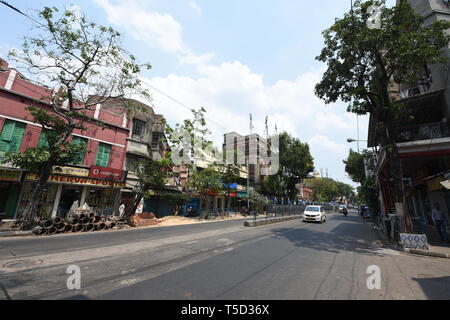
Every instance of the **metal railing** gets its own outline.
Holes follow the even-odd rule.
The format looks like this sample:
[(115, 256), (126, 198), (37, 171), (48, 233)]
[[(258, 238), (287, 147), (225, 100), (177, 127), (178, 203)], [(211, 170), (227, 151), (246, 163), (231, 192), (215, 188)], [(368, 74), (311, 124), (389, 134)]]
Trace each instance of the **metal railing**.
[(412, 126), (404, 127), (399, 128), (399, 132), (397, 136), (397, 143), (413, 141), (434, 139), (439, 138), (448, 137), (450, 136), (450, 132), (448, 124), (440, 122), (436, 123), (431, 123)]

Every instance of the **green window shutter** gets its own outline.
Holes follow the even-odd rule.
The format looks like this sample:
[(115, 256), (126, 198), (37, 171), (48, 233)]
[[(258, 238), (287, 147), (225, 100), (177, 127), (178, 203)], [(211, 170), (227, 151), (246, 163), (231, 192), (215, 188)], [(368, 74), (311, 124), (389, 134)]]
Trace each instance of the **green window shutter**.
[(73, 164), (76, 165), (82, 165), (83, 163), (86, 150), (87, 144), (87, 140), (88, 139), (75, 136), (73, 136), (72, 142), (74, 145), (78, 145), (82, 144), (83, 145), (83, 149), (81, 152), (81, 154), (82, 156), (78, 162), (74, 162)]
[(10, 152), (19, 152), (20, 146), (21, 146), (26, 126), (26, 124), (17, 122), (14, 128), (14, 129), (10, 143)]
[(111, 145), (103, 143), (99, 143), (98, 149), (96, 157), (96, 165), (99, 166), (104, 167), (108, 167), (110, 157), (111, 149)]
[(0, 139), (3, 141), (9, 142), (12, 138), (13, 133), (16, 122), (17, 121), (7, 120), (6, 120), (3, 127), (1, 137)]
[(38, 148), (45, 147), (45, 148), (49, 148), (48, 140), (47, 138), (46, 131), (47, 130), (43, 129), (40, 136), (38, 144)]
[(10, 120), (6, 120), (3, 127), (0, 137), (0, 152), (18, 152), (20, 148), (25, 130), (26, 124)]

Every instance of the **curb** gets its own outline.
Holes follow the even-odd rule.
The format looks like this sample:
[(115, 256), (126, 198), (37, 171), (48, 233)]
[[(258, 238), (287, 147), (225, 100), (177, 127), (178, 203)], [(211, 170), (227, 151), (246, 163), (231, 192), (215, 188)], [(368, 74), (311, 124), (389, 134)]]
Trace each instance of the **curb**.
[(0, 238), (5, 237), (10, 237), (25, 236), (32, 235), (32, 232), (30, 231), (8, 231), (6, 232), (0, 232)]
[(427, 251), (418, 249), (404, 248), (405, 249), (400, 249), (401, 251), (413, 254), (420, 255), (429, 256), (433, 257), (446, 258), (450, 259), (450, 255), (448, 253), (444, 253), (431, 251)]
[(246, 221), (244, 222), (244, 226), (249, 227), (254, 227), (264, 225), (277, 223), (294, 220), (299, 219), (303, 218), (302, 217), (301, 215), (298, 215), (294, 216), (285, 217), (277, 218), (270, 218), (262, 220), (254, 220)]
[(411, 254), (427, 256), (432, 257), (445, 258), (450, 259), (450, 254), (432, 251), (420, 250), (421, 249), (404, 248), (394, 244), (390, 239), (388, 239), (384, 233), (380, 231), (376, 230), (374, 230), (377, 235), (384, 245), (389, 246), (393, 249), (396, 250), (407, 253)]

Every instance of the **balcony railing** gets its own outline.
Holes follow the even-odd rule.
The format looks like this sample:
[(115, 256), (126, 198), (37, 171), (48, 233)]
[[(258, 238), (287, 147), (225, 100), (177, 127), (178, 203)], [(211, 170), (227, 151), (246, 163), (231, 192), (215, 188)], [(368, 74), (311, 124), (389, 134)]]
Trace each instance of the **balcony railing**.
[(412, 126), (404, 127), (399, 128), (399, 132), (397, 136), (397, 143), (414, 141), (423, 140), (427, 140), (446, 137), (450, 137), (450, 132), (449, 127), (447, 123), (438, 122), (436, 123), (431, 123)]

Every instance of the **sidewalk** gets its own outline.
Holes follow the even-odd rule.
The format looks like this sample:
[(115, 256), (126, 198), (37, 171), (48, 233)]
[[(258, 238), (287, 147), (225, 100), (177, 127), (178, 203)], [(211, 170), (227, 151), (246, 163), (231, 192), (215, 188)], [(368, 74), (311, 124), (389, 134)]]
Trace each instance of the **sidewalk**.
[(372, 224), (374, 232), (376, 233), (382, 242), (385, 246), (390, 247), (395, 250), (401, 251), (413, 254), (443, 258), (447, 258), (450, 259), (450, 244), (439, 241), (432, 237), (431, 244), (429, 242), (429, 250), (425, 250), (405, 248), (391, 239), (383, 232), (374, 227), (374, 225)]

